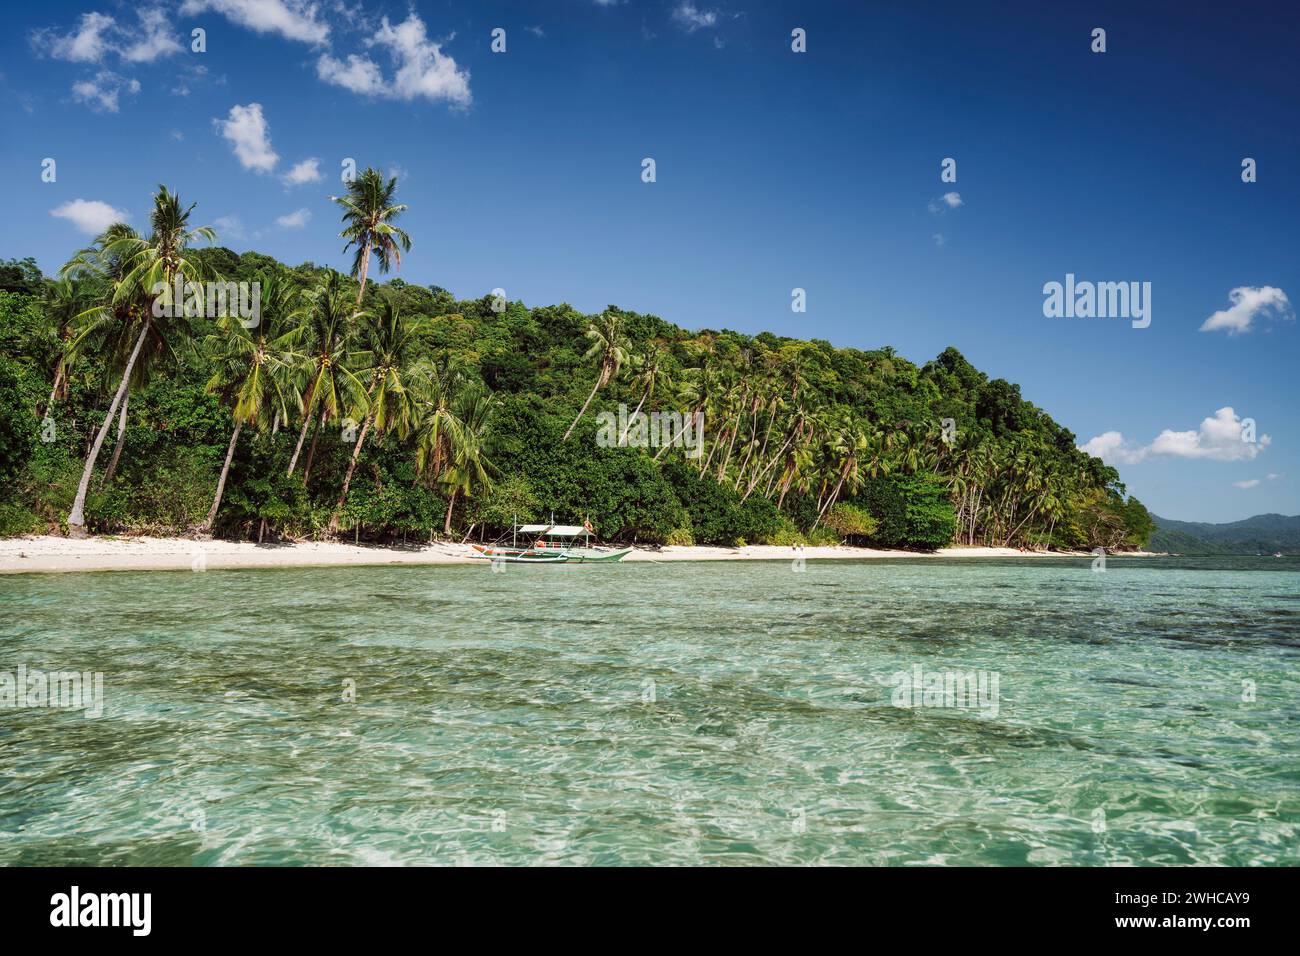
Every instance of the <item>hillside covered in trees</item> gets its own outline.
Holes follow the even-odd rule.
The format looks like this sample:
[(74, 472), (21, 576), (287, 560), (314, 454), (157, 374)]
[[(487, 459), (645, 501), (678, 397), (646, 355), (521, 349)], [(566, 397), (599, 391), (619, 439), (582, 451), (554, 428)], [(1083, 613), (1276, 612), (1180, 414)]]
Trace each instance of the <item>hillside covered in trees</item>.
[[(494, 536), (518, 519), (590, 520), (603, 539), (649, 543), (855, 543), (927, 549), (958, 543), (1066, 549), (1142, 547), (1152, 532), (1151, 516), (1126, 492), (1115, 470), (1076, 448), (1075, 437), (1003, 380), (990, 380), (951, 348), (919, 368), (887, 347), (865, 352), (770, 335), (683, 329), (657, 317), (611, 307), (593, 317), (564, 304), (536, 307), (491, 297), (459, 301), (443, 289), (369, 277), (371, 259), (386, 273), (411, 242), (394, 224), (403, 207), (392, 203), (394, 184), (367, 170), (342, 198), (344, 235), (356, 252), (351, 276), (309, 263), (290, 267), (255, 252), (231, 252), (169, 191), (160, 189), (147, 235), (115, 224), (53, 277), (42, 276), (30, 259), (0, 264), (0, 535), (55, 532), (198, 534), (259, 540), (335, 536), (387, 542)], [(260, 283), (260, 322), (188, 313), (169, 300), (176, 279)], [(655, 445), (635, 411), (675, 413), (701, 440)], [(597, 416), (627, 407), (613, 432)]]
[(1156, 527), (1151, 540), (1151, 548), (1163, 552), (1200, 555), (1223, 554), (1300, 553), (1300, 515), (1262, 514), (1234, 522), (1222, 523), (1184, 522), (1152, 515)]

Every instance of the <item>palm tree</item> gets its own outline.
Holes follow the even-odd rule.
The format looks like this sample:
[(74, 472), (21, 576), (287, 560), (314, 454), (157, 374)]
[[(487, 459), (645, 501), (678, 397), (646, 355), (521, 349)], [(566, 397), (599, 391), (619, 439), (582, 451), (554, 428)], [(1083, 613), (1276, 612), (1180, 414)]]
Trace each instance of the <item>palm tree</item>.
[[(110, 358), (103, 368), (104, 378), (110, 383), (120, 376), (135, 339), (135, 324), (149, 306), (147, 290), (136, 290), (134, 296), (117, 302), (84, 302), (87, 307), (72, 316), (66, 332), (60, 368), (63, 374), (62, 388), (66, 392), (68, 374), (75, 363), (87, 353), (106, 353)], [(127, 263), (117, 244), (122, 239), (139, 239), (138, 232), (121, 222), (112, 224), (88, 247), (78, 251), (60, 271), (60, 285), (66, 282), (99, 289), (96, 299), (106, 297), (126, 275)], [(128, 389), (123, 397), (118, 416), (117, 436), (108, 467), (101, 478), (101, 484), (108, 485), (116, 471), (125, 442), (126, 424), (131, 390), (145, 385), (157, 360), (172, 352), (172, 347), (155, 323), (150, 329), (150, 338), (136, 362)], [(55, 292), (54, 312), (58, 315), (71, 305), (65, 291)], [(51, 395), (51, 405), (60, 386), (58, 371)]]
[[(329, 523), (330, 534), (337, 534), (340, 517), (363, 444), (372, 426), (378, 435), (392, 431), (404, 439), (413, 423), (413, 403), (406, 382), (414, 352), (415, 338), (425, 327), (421, 318), (409, 319), (399, 315), (391, 299), (385, 298), (370, 332), (370, 348), (350, 355), (352, 368), (343, 370), (355, 411), (364, 414), (363, 424), (356, 441), (339, 496)], [(362, 382), (369, 380), (362, 393)]]
[(458, 492), (465, 498), (472, 497), (476, 488), (488, 489), (491, 485), (490, 468), (486, 446), (487, 424), (495, 403), (495, 398), (483, 390), (474, 390), (467, 394), (460, 403), (459, 419), (461, 423), (460, 440), (451, 459), (451, 465), (444, 473), (441, 484), (449, 491), (448, 503), (444, 523), (444, 535), (450, 535), (453, 509)]
[[(186, 254), (188, 245), (200, 237), (214, 242), (217, 234), (209, 227), (189, 228), (189, 219), (194, 207), (182, 208), (179, 197), (160, 184), (151, 216), (152, 233), (148, 241), (134, 236), (123, 236), (110, 242), (103, 250), (105, 256), (123, 259), (124, 272), (113, 288), (111, 305), (121, 306), (145, 299), (151, 306), (135, 315), (141, 330), (124, 365), (120, 383), (86, 460), (73, 506), (67, 520), (70, 536), (85, 536), (84, 505), (95, 463), (112, 421), (128, 390), (135, 364), (154, 324), (165, 325), (163, 315), (170, 311), (181, 325), (185, 321), (183, 304), (174, 303), (173, 282), (177, 276), (195, 282), (205, 274), (201, 264)], [(176, 317), (177, 305), (181, 314)]]
[(622, 332), (617, 315), (605, 313), (598, 323), (592, 323), (584, 335), (593, 342), (583, 357), (596, 360), (598, 373), (596, 381), (586, 400), (562, 439), (567, 441), (598, 391), (614, 377), (628, 358), (627, 351), (631, 344)]
[(297, 407), (301, 399), (293, 385), (292, 376), (301, 357), (296, 349), (306, 330), (300, 319), (304, 310), (299, 291), (286, 280), (272, 275), (260, 281), (261, 322), (252, 330), (236, 317), (224, 317), (218, 321), (220, 331), (204, 339), (203, 350), (217, 368), (207, 385), (207, 391), (219, 394), (230, 407), (234, 425), (211, 508), (204, 523), (197, 530), (202, 536), (209, 533), (219, 510), (230, 465), (243, 426), (262, 424), (268, 411), (287, 419), (290, 406)]
[(401, 252), (411, 250), (410, 235), (392, 223), (408, 207), (404, 204), (393, 204), (397, 178), (393, 177), (385, 181), (382, 173), (374, 168), (368, 168), (347, 184), (347, 195), (330, 198), (344, 208), (343, 220), (345, 227), (339, 236), (349, 240), (344, 248), (345, 252), (355, 244), (357, 249), (350, 275), (361, 280), (356, 302), (360, 307), (366, 284), (370, 257), (375, 254), (381, 273), (386, 273), (394, 261), (400, 269)]
[(40, 414), (47, 414), (58, 398), (66, 394), (69, 368), (73, 358), (70, 347), (76, 327), (76, 320), (90, 304), (90, 290), (87, 283), (64, 275), (49, 286), (46, 297), (46, 311), (53, 323), (59, 342), (59, 352), (50, 396)]
[(419, 474), (448, 492), (448, 503), (444, 523), (444, 534), (450, 535), (453, 510), (457, 494), (471, 494), (474, 486), (489, 484), (485, 442), (486, 422), (493, 404), (490, 394), (463, 369), (445, 356), (435, 361), (425, 360), (418, 365), (412, 376), (413, 389), (417, 392), (417, 410), (419, 423), (416, 435), (416, 464)]
[[(342, 275), (330, 269), (325, 280), (309, 297), (310, 307), (305, 322), (302, 366), (302, 427), (286, 475), (291, 476), (296, 468), (309, 427), (317, 418), (317, 409), (320, 409), (318, 428), (339, 414), (340, 383), (353, 335), (353, 320), (357, 313), (349, 298)], [(304, 484), (309, 469), (304, 468)]]
[(632, 359), (632, 366), (637, 370), (632, 380), (633, 387), (643, 387), (641, 397), (633, 413), (629, 416), (618, 442), (620, 446), (625, 445), (632, 422), (636, 420), (646, 401), (654, 394), (656, 387), (667, 382), (667, 373), (662, 364), (663, 348), (656, 343)]

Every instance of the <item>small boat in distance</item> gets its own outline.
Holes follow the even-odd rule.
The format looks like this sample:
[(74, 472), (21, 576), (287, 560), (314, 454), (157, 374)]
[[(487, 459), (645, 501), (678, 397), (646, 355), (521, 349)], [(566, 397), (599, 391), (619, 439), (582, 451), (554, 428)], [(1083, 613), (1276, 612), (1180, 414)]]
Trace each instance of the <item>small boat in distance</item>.
[(490, 545), (471, 544), (480, 556), (490, 560), (517, 563), (610, 563), (619, 561), (632, 551), (631, 547), (615, 549), (592, 546), (593, 533), (589, 523), (571, 526), (550, 524), (513, 525), (511, 532)]

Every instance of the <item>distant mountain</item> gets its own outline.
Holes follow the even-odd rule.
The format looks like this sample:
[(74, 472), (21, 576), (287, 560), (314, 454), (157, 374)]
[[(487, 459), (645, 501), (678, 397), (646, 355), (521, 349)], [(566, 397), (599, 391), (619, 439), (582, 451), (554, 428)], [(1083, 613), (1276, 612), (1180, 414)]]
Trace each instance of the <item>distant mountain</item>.
[(1186, 554), (1247, 554), (1281, 552), (1287, 554), (1300, 553), (1300, 515), (1263, 514), (1239, 521), (1219, 524), (1198, 522), (1186, 522), (1160, 517), (1152, 514), (1156, 527), (1148, 547), (1153, 551)]

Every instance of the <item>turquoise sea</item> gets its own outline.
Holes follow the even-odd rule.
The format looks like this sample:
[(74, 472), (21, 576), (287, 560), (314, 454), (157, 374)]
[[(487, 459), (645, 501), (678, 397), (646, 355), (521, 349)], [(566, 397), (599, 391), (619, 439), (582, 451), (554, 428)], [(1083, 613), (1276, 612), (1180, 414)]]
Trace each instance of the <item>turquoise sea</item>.
[[(102, 716), (36, 705), (0, 709), (0, 864), (440, 864), (1297, 864), (1300, 853), (1300, 561), (1294, 558), (1110, 559), (1103, 574), (1078, 559), (841, 561), (684, 563), (526, 567), (472, 566), (0, 576), (0, 672), (72, 670), (103, 673)], [(955, 675), (972, 676), (979, 695), (945, 694)]]

